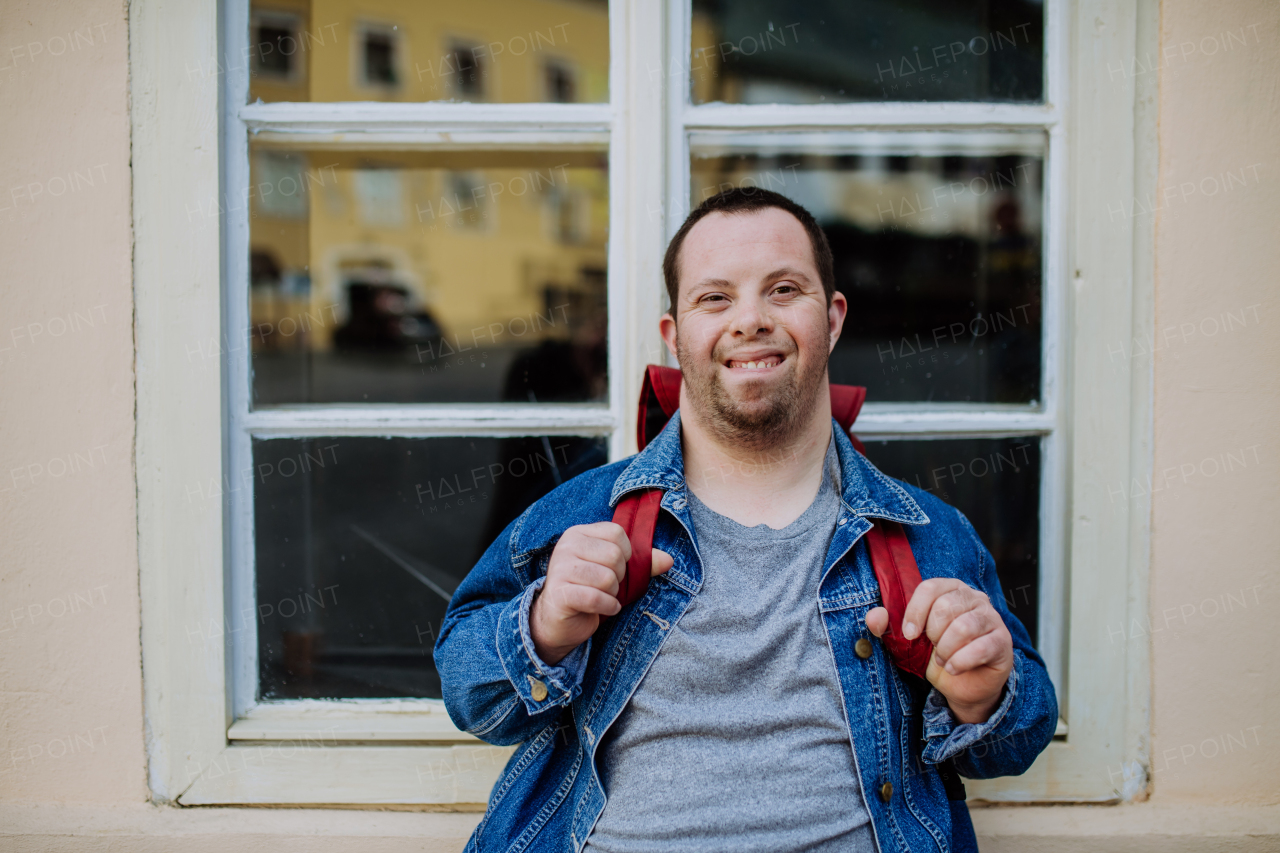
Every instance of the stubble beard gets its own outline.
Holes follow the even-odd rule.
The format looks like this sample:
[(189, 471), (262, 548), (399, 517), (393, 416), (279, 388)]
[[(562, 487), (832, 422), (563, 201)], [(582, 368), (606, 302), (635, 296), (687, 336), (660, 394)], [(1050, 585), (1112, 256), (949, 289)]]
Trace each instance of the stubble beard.
[(746, 404), (736, 401), (720, 379), (719, 367), (729, 357), (717, 346), (710, 363), (696, 368), (697, 361), (678, 338), (677, 353), (690, 401), (708, 428), (719, 440), (748, 449), (763, 450), (786, 445), (804, 429), (813, 413), (827, 366), (827, 359), (814, 360), (802, 371), (795, 366), (798, 362), (794, 345), (785, 353), (791, 369), (769, 396)]

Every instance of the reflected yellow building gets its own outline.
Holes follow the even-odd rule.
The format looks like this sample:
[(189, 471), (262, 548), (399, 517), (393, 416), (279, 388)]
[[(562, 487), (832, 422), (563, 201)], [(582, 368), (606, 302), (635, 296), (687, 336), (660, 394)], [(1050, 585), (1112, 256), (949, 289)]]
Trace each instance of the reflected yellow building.
[[(446, 340), (515, 348), (602, 328), (608, 228), (608, 152), (447, 152), (311, 149), (250, 138), (253, 345), (256, 353), (331, 349), (336, 331), (352, 321), (351, 287), (358, 284), (405, 295), (404, 324), (434, 324)], [(604, 2), (478, 2), (466, 3), (277, 1), (251, 9), (250, 101), (423, 101), (447, 99), (499, 103), (607, 101), (609, 58), (607, 6)], [(438, 345), (428, 342), (429, 359), (436, 360)], [(553, 324), (544, 321), (552, 311), (562, 320)]]

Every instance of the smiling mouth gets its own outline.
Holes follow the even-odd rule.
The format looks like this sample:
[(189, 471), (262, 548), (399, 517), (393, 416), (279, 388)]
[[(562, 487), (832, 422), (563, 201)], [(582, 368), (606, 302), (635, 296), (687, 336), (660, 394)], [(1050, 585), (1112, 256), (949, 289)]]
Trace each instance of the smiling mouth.
[(727, 362), (727, 366), (731, 369), (750, 370), (758, 370), (767, 369), (779, 365), (784, 359), (780, 356), (774, 355), (754, 360), (731, 360)]

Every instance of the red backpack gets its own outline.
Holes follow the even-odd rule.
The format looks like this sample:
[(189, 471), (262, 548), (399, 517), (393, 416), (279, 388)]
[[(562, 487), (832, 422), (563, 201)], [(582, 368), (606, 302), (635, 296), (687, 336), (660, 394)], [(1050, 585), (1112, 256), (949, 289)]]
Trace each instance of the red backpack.
[[(890, 657), (899, 668), (924, 678), (933, 646), (923, 634), (910, 642), (899, 633), (906, 607), (921, 577), (903, 527), (899, 522), (876, 518), (866, 536), (871, 561), (889, 617), (889, 626), (881, 639)], [(617, 505), (613, 520), (627, 531), (632, 547), (632, 553), (617, 596), (624, 607), (639, 599), (647, 588), (650, 578), (652, 544), (663, 490), (653, 488), (629, 493)], [(681, 374), (679, 369), (648, 365), (639, 400), (637, 439), (641, 450), (657, 436), (678, 408)], [(830, 388), (833, 417), (848, 433), (867, 395), (864, 387), (832, 384)], [(864, 453), (862, 442), (850, 435), (857, 449)]]

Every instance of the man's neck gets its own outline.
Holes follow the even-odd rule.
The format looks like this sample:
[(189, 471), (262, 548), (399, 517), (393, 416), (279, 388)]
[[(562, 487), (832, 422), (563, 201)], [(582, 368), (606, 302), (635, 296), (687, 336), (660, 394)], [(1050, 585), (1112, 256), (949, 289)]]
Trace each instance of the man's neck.
[(765, 524), (775, 529), (782, 529), (803, 514), (816, 497), (822, 482), (824, 461), (832, 435), (829, 394), (820, 393), (817, 405), (808, 422), (788, 439), (768, 448), (752, 448), (728, 443), (704, 422), (700, 413), (692, 410), (683, 394), (681, 398), (681, 435), (685, 477), (689, 487), (701, 502), (714, 511), (746, 526)]

